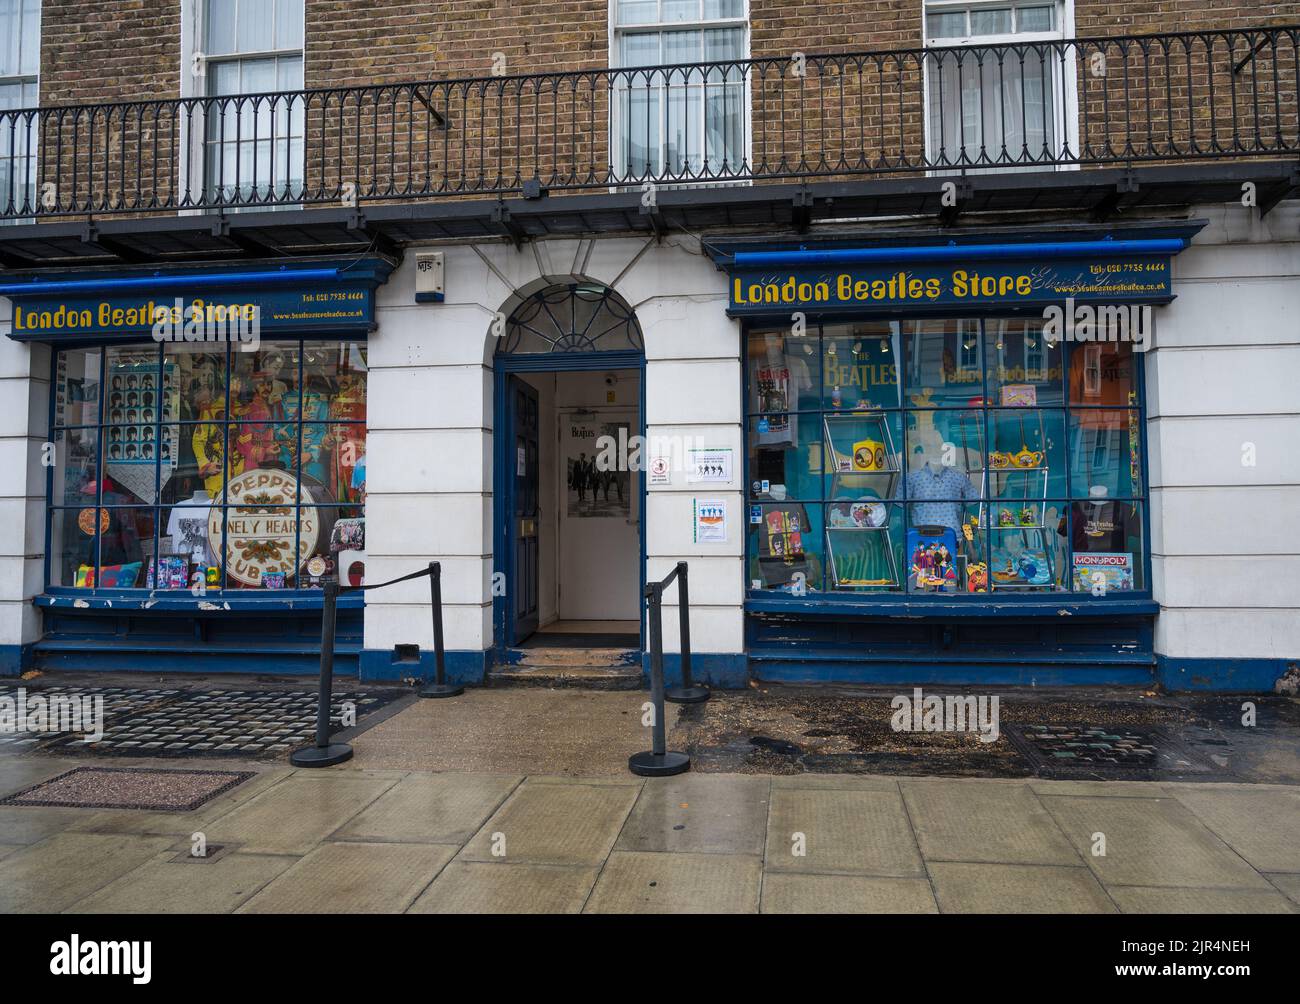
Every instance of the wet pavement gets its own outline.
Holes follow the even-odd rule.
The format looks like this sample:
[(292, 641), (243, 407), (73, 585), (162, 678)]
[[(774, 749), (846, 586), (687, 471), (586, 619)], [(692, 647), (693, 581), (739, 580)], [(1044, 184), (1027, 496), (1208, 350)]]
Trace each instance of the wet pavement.
[[(1163, 696), (1149, 691), (1000, 691), (997, 739), (985, 744), (976, 733), (895, 731), (894, 689), (759, 687), (715, 694), (705, 705), (669, 708), (669, 746), (692, 754), (691, 774), (643, 781), (627, 772), (627, 755), (648, 748), (643, 693), (520, 688), (468, 690), (460, 699), (422, 701), (403, 694), (340, 735), (354, 744), (355, 759), (329, 770), (293, 770), (281, 757), (96, 757), (93, 749), (0, 746), (0, 798), (90, 762), (132, 767), (247, 770), (254, 776), (189, 812), (0, 804), (0, 912), (1300, 912), (1300, 709), (1291, 697)], [(283, 681), (189, 681), (191, 687), (284, 693)], [(213, 852), (201, 860), (189, 855), (198, 834)]]

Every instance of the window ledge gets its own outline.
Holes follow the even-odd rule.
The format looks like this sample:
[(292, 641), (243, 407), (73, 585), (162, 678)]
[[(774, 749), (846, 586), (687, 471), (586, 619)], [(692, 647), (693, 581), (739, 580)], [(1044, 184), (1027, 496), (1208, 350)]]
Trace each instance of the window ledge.
[[(287, 591), (281, 594), (251, 596), (213, 592), (201, 597), (163, 593), (97, 590), (93, 593), (65, 592), (40, 594), (33, 598), (33, 604), (38, 607), (63, 611), (70, 610), (195, 614), (283, 613), (316, 611), (323, 608), (323, 590)], [(338, 609), (363, 609), (363, 593), (356, 592), (339, 595)]]
[(960, 598), (916, 598), (906, 595), (892, 596), (856, 597), (822, 594), (802, 597), (749, 595), (744, 604), (746, 612), (764, 614), (795, 614), (833, 616), (876, 616), (917, 619), (1013, 617), (1022, 618), (1153, 616), (1159, 612), (1159, 605), (1147, 593), (1116, 598), (1067, 595), (994, 597), (983, 594), (969, 594)]

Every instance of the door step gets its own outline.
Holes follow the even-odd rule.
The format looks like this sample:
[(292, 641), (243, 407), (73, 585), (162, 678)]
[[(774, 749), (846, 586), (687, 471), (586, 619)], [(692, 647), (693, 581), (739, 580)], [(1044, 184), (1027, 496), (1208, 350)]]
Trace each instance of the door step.
[(489, 684), (495, 686), (522, 686), (611, 690), (638, 690), (643, 686), (639, 650), (599, 648), (538, 648), (512, 650), (518, 661), (494, 667), (489, 674)]

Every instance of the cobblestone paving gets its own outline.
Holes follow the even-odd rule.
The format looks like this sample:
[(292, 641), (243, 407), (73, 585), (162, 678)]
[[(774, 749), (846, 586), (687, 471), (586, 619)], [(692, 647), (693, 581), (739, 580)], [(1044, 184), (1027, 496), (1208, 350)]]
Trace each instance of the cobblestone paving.
[[(317, 699), (315, 691), (211, 689), (207, 690), (76, 687), (56, 686), (25, 688), (29, 714), (34, 700), (67, 697), (93, 700), (103, 698), (104, 737), (92, 743), (80, 732), (0, 732), (0, 743), (17, 751), (39, 748), (53, 752), (78, 754), (182, 757), (196, 755), (259, 758), (282, 755), (313, 740)], [(344, 712), (355, 711), (355, 723), (405, 692), (399, 690), (334, 692), (331, 704), (332, 733), (344, 728)], [(0, 696), (17, 700), (17, 686), (0, 686)]]

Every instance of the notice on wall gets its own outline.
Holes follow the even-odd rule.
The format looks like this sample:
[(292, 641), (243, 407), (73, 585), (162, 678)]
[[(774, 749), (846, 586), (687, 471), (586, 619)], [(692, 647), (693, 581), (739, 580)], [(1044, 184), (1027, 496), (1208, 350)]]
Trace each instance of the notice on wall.
[(652, 486), (659, 485), (669, 485), (671, 481), (671, 471), (670, 458), (663, 456), (657, 456), (652, 458), (647, 466), (648, 484)]
[(693, 540), (697, 543), (724, 543), (728, 540), (726, 506), (725, 499), (693, 499)]
[(732, 475), (732, 451), (729, 447), (721, 449), (690, 449), (686, 479), (688, 483), (730, 483)]

